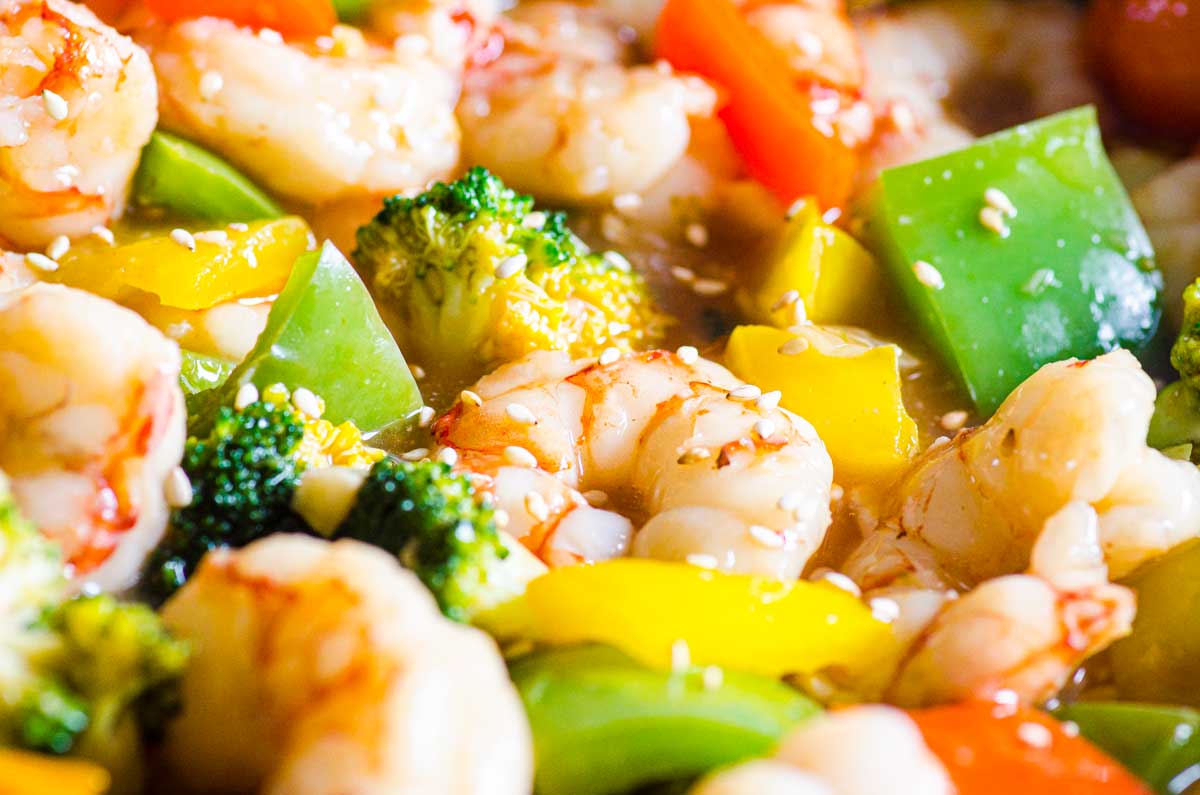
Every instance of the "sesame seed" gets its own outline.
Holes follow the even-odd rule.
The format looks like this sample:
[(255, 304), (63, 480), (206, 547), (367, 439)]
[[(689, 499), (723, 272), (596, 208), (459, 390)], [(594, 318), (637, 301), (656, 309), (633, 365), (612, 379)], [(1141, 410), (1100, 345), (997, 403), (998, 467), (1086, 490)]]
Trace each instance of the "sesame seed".
[(799, 491), (790, 491), (781, 496), (777, 502), (777, 507), (781, 510), (788, 512), (793, 512), (802, 507), (806, 499), (805, 495)]
[(697, 446), (688, 449), (682, 453), (677, 459), (677, 463), (683, 465), (694, 463), (711, 458), (712, 454), (710, 450), (706, 448)]
[(744, 384), (730, 390), (727, 394), (727, 398), (735, 400), (756, 400), (762, 396), (761, 389), (753, 384)]
[(508, 512), (503, 509), (495, 509), (493, 516), (494, 521), (498, 528), (504, 528), (510, 523), (510, 517)]
[(780, 355), (791, 356), (798, 355), (808, 350), (810, 346), (809, 340), (803, 337), (795, 337), (782, 344), (777, 350)]
[(476, 407), (482, 406), (483, 402), (482, 398), (476, 393), (468, 389), (464, 389), (460, 394), (460, 400), (465, 404)]
[(415, 380), (423, 380), (426, 376), (426, 371), (421, 366), (417, 365), (411, 365), (410, 370)]
[(1017, 209), (1009, 197), (1002, 191), (993, 187), (989, 187), (984, 194), (984, 198), (987, 205), (996, 209), (1005, 215), (1011, 218), (1017, 216)]
[(302, 387), (295, 390), (291, 397), (292, 404), (296, 409), (313, 418), (319, 418), (323, 413), (323, 408), (320, 399), (309, 389)]
[(681, 266), (673, 266), (671, 269), (671, 275), (677, 280), (686, 283), (692, 283), (695, 279), (695, 273), (691, 269)]
[(176, 243), (186, 248), (190, 251), (195, 251), (196, 247), (196, 242), (192, 234), (186, 230), (181, 228), (176, 228), (171, 231), (169, 237)]
[(90, 230), (90, 234), (99, 238), (104, 242), (111, 246), (115, 245), (115, 237), (112, 230), (102, 225), (96, 225)]
[(706, 690), (713, 691), (719, 689), (723, 682), (723, 671), (720, 667), (713, 665), (705, 667), (702, 674), (702, 682), (703, 686)]
[(808, 203), (808, 199), (804, 198), (800, 198), (793, 202), (786, 211), (786, 218), (790, 220), (802, 211)]
[(689, 647), (686, 640), (682, 639), (677, 639), (672, 643), (671, 650), (671, 668), (676, 673), (680, 673), (686, 670), (690, 665), (691, 660)]
[(547, 520), (549, 516), (549, 509), (545, 499), (539, 493), (530, 491), (526, 494), (524, 500), (525, 511), (533, 518), (539, 522), (543, 522)]
[(525, 216), (522, 220), (521, 225), (526, 228), (535, 229), (542, 229), (547, 221), (547, 216), (545, 212), (539, 211), (532, 211)]
[(196, 233), (192, 236), (196, 242), (206, 243), (216, 245), (225, 245), (229, 243), (229, 236), (227, 232), (223, 230), (209, 230)]
[(912, 269), (915, 276), (920, 283), (933, 290), (940, 290), (944, 288), (945, 284), (943, 276), (937, 268), (925, 260), (918, 260), (913, 263)]
[(431, 425), (436, 413), (432, 407), (428, 406), (423, 406), (418, 413), (418, 427), (425, 428)]
[(27, 264), (39, 270), (46, 272), (54, 272), (60, 267), (57, 262), (43, 254), (35, 252), (30, 252), (25, 255), (25, 260)]
[(755, 401), (756, 408), (763, 411), (771, 411), (777, 408), (781, 399), (782, 395), (781, 391), (777, 390), (764, 393)]
[(43, 104), (46, 112), (54, 121), (61, 121), (66, 119), (69, 114), (69, 106), (66, 100), (60, 95), (48, 89), (42, 91)]
[(762, 546), (769, 548), (782, 548), (785, 542), (782, 535), (764, 526), (755, 524), (749, 526), (747, 531), (749, 536), (756, 542)]
[(187, 474), (182, 468), (177, 466), (171, 472), (166, 483), (165, 496), (168, 505), (173, 508), (182, 508), (191, 504), (194, 497), (193, 489)]
[(779, 298), (774, 302), (770, 308), (771, 312), (779, 311), (788, 307), (797, 302), (800, 297), (799, 291), (794, 289), (789, 289), (779, 296)]
[(510, 419), (524, 425), (533, 425), (537, 423), (537, 419), (533, 412), (523, 404), (517, 403), (511, 403), (506, 406), (506, 413)]
[(495, 276), (500, 279), (507, 279), (523, 271), (527, 265), (528, 259), (525, 253), (521, 252), (504, 259), (495, 267)]
[(633, 270), (632, 266), (626, 257), (618, 252), (610, 250), (603, 253), (603, 259), (611, 266), (623, 272), (629, 273)]
[(70, 250), (71, 246), (71, 241), (66, 235), (59, 235), (51, 241), (46, 250), (46, 255), (54, 260), (58, 260)]
[(1066, 736), (1074, 738), (1079, 736), (1080, 730), (1078, 724), (1070, 720), (1061, 722), (1061, 729)]
[(676, 354), (683, 363), (689, 365), (694, 364), (699, 358), (699, 353), (696, 347), (688, 345), (678, 347)]
[(612, 200), (612, 204), (615, 209), (622, 212), (630, 212), (635, 211), (641, 207), (643, 203), (642, 197), (635, 193), (628, 192), (615, 195)]
[(422, 448), (418, 447), (402, 453), (400, 457), (405, 461), (414, 462), (424, 459), (429, 456), (429, 450), (426, 448)]
[(1009, 237), (1010, 230), (1006, 224), (1003, 213), (995, 207), (991, 206), (986, 206), (980, 210), (978, 218), (981, 224), (987, 229), (1003, 238)]
[(199, 93), (202, 99), (209, 101), (215, 98), (223, 88), (224, 84), (224, 80), (221, 74), (215, 71), (210, 70), (205, 72), (201, 77), (199, 84)]
[(437, 452), (436, 457), (437, 461), (452, 467), (458, 463), (459, 457), (457, 450), (446, 446)]
[(248, 224), (241, 222), (234, 222), (229, 224), (228, 224), (227, 228), (235, 232), (246, 232), (250, 230)]
[(1040, 749), (1049, 748), (1053, 741), (1053, 735), (1047, 727), (1038, 723), (1030, 722), (1024, 722), (1017, 727), (1017, 736), (1022, 742), (1031, 747)]
[(610, 365), (618, 361), (621, 357), (621, 353), (617, 348), (609, 347), (602, 351), (599, 357), (599, 364), (603, 366)]
[(606, 492), (599, 490), (590, 490), (583, 493), (582, 495), (586, 502), (593, 506), (599, 506), (607, 504), (609, 500), (609, 496)]
[(703, 553), (694, 553), (686, 556), (685, 561), (689, 564), (700, 568), (709, 569), (716, 569), (720, 563), (714, 555)]
[(688, 242), (695, 247), (702, 248), (708, 244), (709, 238), (709, 233), (707, 227), (699, 223), (689, 223), (685, 229), (685, 237)]
[(806, 307), (805, 301), (798, 300), (791, 305), (791, 325), (804, 325), (808, 323)]
[(836, 502), (841, 500), (845, 495), (845, 490), (840, 484), (832, 484), (830, 493), (832, 501)]
[(964, 410), (957, 410), (948, 412), (940, 417), (939, 423), (944, 430), (951, 431), (958, 431), (965, 425), (969, 417), (968, 413)]
[(235, 409), (242, 410), (259, 400), (259, 391), (253, 383), (246, 383), (241, 386), (236, 394), (234, 404)]
[(831, 570), (823, 573), (819, 578), (834, 586), (857, 597), (861, 597), (861, 590), (857, 584), (849, 577), (839, 572)]
[(504, 447), (503, 456), (506, 461), (514, 465), (524, 467), (535, 468), (539, 465), (535, 456), (523, 447), (514, 445)]
[(772, 436), (775, 432), (776, 428), (774, 423), (767, 419), (760, 419), (753, 424), (753, 432), (761, 439), (766, 439)]
[(996, 704), (1004, 706), (1016, 706), (1019, 702), (1019, 697), (1016, 692), (1008, 688), (997, 689), (993, 694), (992, 699)]
[(872, 614), (876, 619), (885, 623), (890, 623), (896, 620), (900, 614), (900, 608), (897, 602), (891, 599), (883, 597), (880, 597), (869, 600), (869, 604)]
[(692, 284), (692, 289), (696, 294), (704, 296), (714, 296), (719, 295), (727, 291), (729, 286), (727, 282), (719, 280), (707, 278), (698, 278)]

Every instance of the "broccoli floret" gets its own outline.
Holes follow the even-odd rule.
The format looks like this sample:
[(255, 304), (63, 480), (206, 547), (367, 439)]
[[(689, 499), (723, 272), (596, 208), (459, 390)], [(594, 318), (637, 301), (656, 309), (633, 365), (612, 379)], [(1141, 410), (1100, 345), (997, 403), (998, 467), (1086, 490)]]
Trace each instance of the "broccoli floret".
[(533, 211), (533, 199), (516, 193), (478, 166), (454, 183), (438, 183), (417, 198), (392, 197), (372, 221), (358, 230), (355, 262), (370, 280), (407, 353), (434, 363), (462, 378), (472, 377), (492, 364), (517, 358), (534, 349), (563, 350), (576, 357), (595, 355), (608, 346), (624, 350), (654, 346), (662, 335), (666, 321), (656, 308), (644, 281), (621, 256), (594, 253), (568, 229), (564, 213)]
[(1185, 381), (1195, 389), (1200, 389), (1200, 279), (1188, 286), (1183, 293), (1184, 311), (1180, 333), (1171, 350), (1171, 363)]

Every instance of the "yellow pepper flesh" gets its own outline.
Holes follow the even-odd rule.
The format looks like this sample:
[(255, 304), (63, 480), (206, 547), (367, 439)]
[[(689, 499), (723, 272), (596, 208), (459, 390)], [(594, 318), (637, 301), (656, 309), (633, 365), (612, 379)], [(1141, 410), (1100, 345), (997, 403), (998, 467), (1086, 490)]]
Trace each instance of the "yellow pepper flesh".
[(165, 306), (188, 310), (203, 310), (235, 298), (268, 296), (278, 293), (286, 282), (296, 259), (313, 245), (311, 233), (306, 223), (296, 216), (277, 220), (259, 222), (198, 235), (194, 249), (166, 234), (111, 248), (72, 249), (61, 258), (58, 270), (48, 275), (49, 279), (120, 301), (132, 290), (153, 294)]
[(813, 672), (831, 666), (854, 672), (874, 665), (893, 648), (893, 632), (852, 595), (826, 583), (783, 582), (767, 578), (722, 573), (684, 564), (625, 558), (592, 565), (567, 566), (552, 570), (528, 584), (524, 601), (534, 639), (553, 644), (596, 642), (612, 645), (650, 666), (669, 667), (685, 643), (691, 665), (712, 665), (771, 676)]
[[(896, 475), (919, 451), (918, 428), (903, 405), (899, 367), (900, 350), (894, 345), (871, 346), (816, 327), (790, 331), (762, 326), (740, 326), (733, 331), (726, 350), (725, 363), (738, 377), (765, 390), (779, 390), (782, 394), (781, 405), (809, 421), (824, 441), (834, 464), (835, 476), (843, 481), (881, 480)], [(803, 351), (780, 354), (780, 347), (798, 337), (809, 343)]]
[(52, 757), (8, 749), (0, 749), (0, 795), (99, 795), (109, 788), (110, 776), (103, 768), (80, 760)]

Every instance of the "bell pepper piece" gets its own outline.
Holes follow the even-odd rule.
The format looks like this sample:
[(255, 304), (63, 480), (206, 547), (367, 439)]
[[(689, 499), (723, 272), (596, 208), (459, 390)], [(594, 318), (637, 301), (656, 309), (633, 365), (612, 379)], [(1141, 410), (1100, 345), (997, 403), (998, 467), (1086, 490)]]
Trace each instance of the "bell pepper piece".
[(180, 384), (185, 396), (195, 395), (221, 386), (233, 371), (236, 364), (222, 359), (190, 351), (182, 350), (181, 357)]
[(146, 6), (154, 16), (170, 22), (207, 16), (223, 18), (241, 25), (257, 28), (271, 28), (286, 36), (313, 37), (329, 33), (338, 19), (331, 0), (146, 0)]
[(400, 350), (381, 319), (369, 293), (352, 266), (330, 242), (319, 251), (306, 253), (296, 261), (286, 285), (274, 302), (265, 327), (255, 346), (221, 388), (197, 395), (190, 404), (192, 432), (198, 434), (211, 422), (218, 406), (231, 404), (240, 386), (252, 382), (261, 390), (279, 383), (292, 390), (302, 387), (312, 390), (326, 402), (325, 418), (336, 425), (350, 419), (363, 433), (371, 433), (414, 417), (423, 404), (419, 390)]
[(274, 201), (248, 178), (220, 158), (197, 145), (169, 133), (156, 131), (142, 152), (139, 167), (134, 179), (132, 197), (136, 205), (164, 207), (182, 216), (216, 221), (239, 222), (281, 218), (285, 213)]
[(1162, 277), (1155, 267), (1150, 241), (1104, 151), (1094, 109), (1086, 106), (989, 136), (962, 150), (922, 162), (886, 170), (880, 178), (868, 227), (888, 268), (927, 335), (965, 387), (980, 413), (989, 416), (1014, 388), (1045, 363), (1071, 357), (1090, 358), (1121, 346), (1138, 351), (1151, 340), (1159, 324)]
[(1032, 708), (1004, 706), (982, 701), (910, 712), (928, 746), (946, 767), (959, 795), (1065, 795), (1149, 795), (1150, 789), (1085, 739), (1067, 732), (1057, 721)]
[[(781, 405), (810, 422), (826, 445), (839, 481), (882, 480), (897, 474), (919, 451), (919, 433), (915, 422), (908, 414), (903, 403), (899, 365), (900, 350), (891, 344), (873, 347), (819, 327), (802, 327), (790, 331), (762, 326), (738, 326), (731, 335), (726, 349), (725, 364), (740, 378), (767, 391), (778, 390), (782, 393)], [(808, 344), (804, 350), (781, 353), (779, 349), (797, 338)]]
[(814, 195), (823, 207), (841, 206), (851, 192), (858, 156), (823, 119), (817, 118), (810, 93), (797, 85), (785, 60), (760, 33), (751, 27), (731, 0), (667, 0), (659, 17), (656, 38), (657, 54), (679, 70), (696, 73), (725, 88), (727, 103), (718, 113), (751, 174), (766, 186), (786, 205), (803, 196)]
[(1109, 754), (1163, 795), (1178, 795), (1200, 779), (1200, 713), (1187, 708), (1127, 703), (1079, 702), (1056, 710), (1058, 719), (1074, 723), (1082, 736)]
[(641, 559), (616, 559), (593, 565), (556, 568), (529, 583), (525, 598), (534, 639), (555, 644), (597, 642), (615, 646), (643, 663), (662, 668), (671, 667), (674, 651), (686, 646), (691, 662), (772, 676), (788, 673), (811, 673), (831, 665), (854, 672), (879, 664), (894, 642), (890, 627), (875, 618), (858, 599), (832, 585), (802, 581), (784, 582), (755, 576), (727, 574), (688, 565)]
[(1184, 381), (1177, 381), (1163, 388), (1158, 394), (1148, 434), (1147, 443), (1151, 446), (1161, 450), (1187, 445), (1200, 444), (1200, 392)]
[(1200, 541), (1192, 541), (1179, 546), (1135, 572), (1125, 583), (1134, 589), (1138, 598), (1138, 608), (1131, 634), (1114, 644), (1109, 652), (1113, 676), (1122, 699), (1181, 704), (1200, 707), (1200, 689), (1196, 684), (1200, 679), (1200, 627), (1195, 620), (1200, 613)]
[(71, 250), (60, 259), (59, 268), (46, 278), (116, 300), (124, 300), (135, 290), (155, 295), (163, 305), (186, 310), (206, 309), (235, 298), (271, 296), (282, 289), (296, 259), (311, 247), (312, 237), (307, 224), (296, 216), (274, 221), (256, 222), (243, 231), (232, 229), (221, 230), (221, 240), (196, 240), (192, 251), (168, 235), (158, 236), (121, 246)]
[(614, 649), (599, 645), (543, 651), (517, 660), (511, 667), (512, 678), (524, 703), (533, 735), (536, 761), (535, 790), (543, 795), (605, 795), (630, 792), (644, 785), (695, 777), (711, 769), (768, 753), (789, 729), (820, 712), (819, 706), (793, 689), (773, 679), (718, 670), (714, 673), (694, 666), (678, 673), (645, 668)]
[(371, 7), (372, 0), (333, 0), (333, 5), (340, 21), (347, 22), (352, 22), (360, 19), (367, 11)]
[[(741, 307), (755, 322), (785, 328), (796, 323), (795, 307), (802, 307), (806, 318), (818, 324), (860, 324), (871, 319), (881, 308), (880, 297), (885, 294), (881, 273), (870, 253), (849, 234), (824, 221), (815, 201), (807, 201), (790, 217), (773, 252), (753, 285), (739, 294)], [(798, 303), (779, 300), (792, 290), (798, 295)]]
[(85, 761), (52, 757), (8, 749), (0, 749), (0, 795), (100, 795), (108, 790), (111, 777), (103, 768)]

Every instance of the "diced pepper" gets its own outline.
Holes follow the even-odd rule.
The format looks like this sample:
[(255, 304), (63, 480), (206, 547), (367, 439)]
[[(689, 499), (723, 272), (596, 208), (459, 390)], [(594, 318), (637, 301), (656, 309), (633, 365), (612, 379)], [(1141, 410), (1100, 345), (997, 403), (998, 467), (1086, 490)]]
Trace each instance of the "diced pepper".
[(173, 21), (209, 16), (227, 19), (239, 24), (256, 28), (270, 28), (287, 36), (313, 37), (329, 33), (338, 19), (331, 0), (146, 0), (147, 9), (158, 18)]
[(1200, 541), (1191, 541), (1174, 549), (1135, 572), (1125, 583), (1137, 592), (1138, 608), (1131, 635), (1114, 644), (1110, 651), (1112, 670), (1119, 694), (1126, 699), (1200, 706), (1200, 624), (1196, 621), (1200, 613)]
[(167, 234), (120, 246), (70, 250), (61, 258), (59, 268), (46, 278), (116, 300), (126, 299), (135, 290), (155, 295), (163, 305), (186, 310), (202, 310), (239, 297), (262, 297), (278, 293), (286, 283), (293, 264), (312, 245), (311, 233), (306, 223), (295, 216), (274, 221), (256, 222), (244, 230), (226, 229), (215, 232), (219, 239), (199, 237), (193, 250)]
[(811, 422), (828, 449), (839, 481), (882, 480), (898, 473), (919, 451), (918, 428), (903, 404), (899, 365), (900, 349), (893, 345), (871, 346), (838, 333), (813, 326), (786, 331), (764, 326), (739, 326), (733, 332), (726, 347), (725, 364), (740, 378), (765, 390), (781, 390), (781, 405)]
[(1056, 711), (1056, 717), (1077, 724), (1081, 735), (1111, 755), (1162, 795), (1178, 795), (1194, 784), (1200, 774), (1200, 713), (1187, 708), (1127, 703), (1079, 702)]
[(1187, 382), (1177, 381), (1167, 386), (1159, 392), (1152, 417), (1147, 441), (1150, 446), (1163, 450), (1180, 446), (1200, 444), (1200, 393)]
[(191, 351), (182, 350), (181, 356), (180, 385), (186, 397), (217, 388), (222, 385), (235, 368), (235, 363)]
[(195, 144), (165, 132), (156, 131), (142, 152), (140, 164), (134, 180), (132, 195), (134, 202), (140, 205), (162, 207), (184, 216), (224, 222), (244, 222), (282, 217), (285, 213), (273, 200), (250, 180), (222, 159)]
[(371, 6), (373, 0), (333, 0), (334, 7), (340, 20), (348, 22), (352, 22), (361, 18)]
[(802, 581), (786, 582), (760, 577), (722, 573), (688, 565), (641, 559), (616, 559), (594, 565), (555, 568), (529, 584), (525, 598), (534, 638), (555, 645), (597, 641), (614, 646), (646, 664), (662, 668), (672, 665), (673, 650), (685, 649), (692, 663), (772, 676), (793, 672), (810, 673), (829, 666), (858, 672), (885, 667), (881, 662), (893, 649), (893, 632), (856, 598), (832, 585)]
[[(758, 323), (787, 327), (795, 323), (795, 307), (801, 307), (807, 319), (817, 323), (859, 324), (872, 319), (873, 314), (879, 311), (883, 294), (882, 275), (871, 255), (849, 234), (825, 222), (815, 201), (808, 201), (790, 218), (774, 251), (753, 285), (738, 295), (743, 309)], [(794, 291), (798, 301), (782, 300)]]
[(102, 768), (89, 762), (72, 759), (65, 759), (0, 748), (0, 795), (100, 795), (108, 790), (111, 776)]
[(825, 208), (842, 205), (849, 195), (857, 164), (857, 154), (837, 133), (828, 119), (819, 119), (808, 91), (798, 86), (783, 56), (742, 17), (732, 0), (667, 0), (659, 18), (656, 36), (657, 53), (679, 70), (701, 74), (727, 91), (727, 103), (719, 113), (750, 172), (787, 205), (801, 196), (814, 195)]
[(1083, 107), (989, 136), (960, 151), (883, 172), (871, 211), (870, 233), (930, 341), (938, 348), (983, 415), (991, 414), (1010, 392), (1043, 364), (1070, 357), (1089, 358), (1122, 346), (1138, 351), (1152, 339), (1159, 322), (1162, 278), (1154, 265), (1151, 243), (1104, 152), (1094, 108)]
[(525, 705), (533, 735), (536, 762), (535, 790), (542, 795), (606, 795), (630, 792), (643, 785), (695, 777), (717, 767), (768, 753), (788, 729), (820, 712), (818, 705), (788, 686), (771, 678), (693, 667), (677, 673), (645, 668), (614, 649), (599, 645), (545, 651), (517, 660), (510, 673)]
[(1086, 740), (1065, 731), (1061, 724), (1037, 710), (985, 702), (975, 702), (910, 712), (927, 744), (940, 759), (956, 787), (958, 795), (1080, 795), (1149, 795), (1149, 789)]
[(365, 286), (345, 257), (329, 242), (319, 251), (306, 253), (296, 261), (286, 285), (274, 302), (264, 330), (252, 350), (221, 388), (200, 394), (190, 403), (193, 434), (203, 432), (218, 406), (231, 404), (239, 387), (251, 382), (261, 389), (280, 383), (291, 390), (304, 387), (321, 396), (326, 405), (325, 418), (336, 425), (350, 419), (365, 433), (371, 433), (413, 417), (423, 404), (419, 390), (400, 350), (381, 319)]

